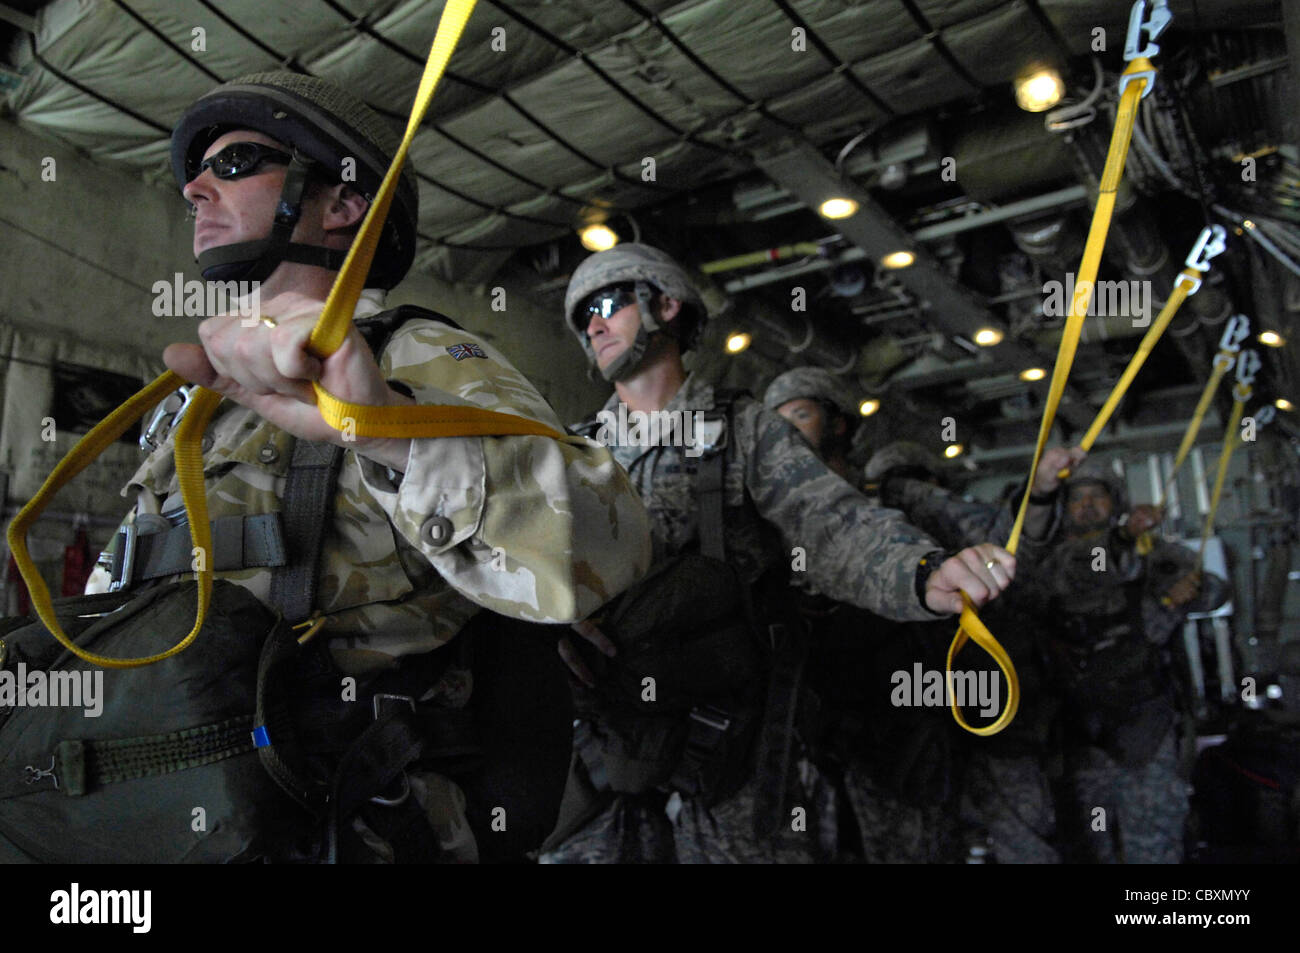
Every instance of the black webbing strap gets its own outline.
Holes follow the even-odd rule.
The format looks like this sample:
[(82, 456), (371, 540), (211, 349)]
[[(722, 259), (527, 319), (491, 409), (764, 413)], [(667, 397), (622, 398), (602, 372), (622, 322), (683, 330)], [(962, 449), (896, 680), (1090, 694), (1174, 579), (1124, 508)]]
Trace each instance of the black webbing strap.
[(715, 409), (721, 412), (724, 423), (722, 434), (723, 445), (709, 450), (699, 462), (696, 472), (696, 487), (698, 511), (698, 539), (700, 554), (725, 562), (724, 510), (725, 466), (732, 453), (733, 435), (732, 402), (727, 392), (715, 392)]
[(298, 803), (314, 815), (320, 814), (325, 805), (325, 794), (320, 785), (305, 781), (303, 771), (288, 764), (293, 752), (281, 734), (282, 728), (289, 730), (278, 718), (273, 717), (269, 702), (273, 681), (278, 680), (280, 669), (287, 663), (296, 662), (302, 649), (292, 630), (282, 619), (267, 637), (260, 652), (257, 680), (253, 738), (262, 765), (281, 788)]
[(343, 449), (335, 445), (299, 439), (295, 442), (291, 465), (287, 475), (281, 519), (288, 558), (285, 565), (276, 569), (272, 575), (269, 600), (291, 623), (304, 620), (311, 614), (318, 582), (318, 568), (327, 516), (332, 512), (334, 495)]
[(725, 460), (723, 452), (714, 452), (702, 460), (697, 471), (696, 481), (699, 504), (698, 531), (701, 554), (721, 561), (725, 559), (725, 545), (723, 517)]
[(756, 766), (756, 779), (752, 822), (755, 835), (761, 838), (774, 837), (786, 820), (784, 801), (793, 768), (793, 751), (800, 684), (808, 652), (808, 640), (802, 631), (777, 622), (767, 627), (772, 639), (772, 666), (766, 703), (757, 743)]

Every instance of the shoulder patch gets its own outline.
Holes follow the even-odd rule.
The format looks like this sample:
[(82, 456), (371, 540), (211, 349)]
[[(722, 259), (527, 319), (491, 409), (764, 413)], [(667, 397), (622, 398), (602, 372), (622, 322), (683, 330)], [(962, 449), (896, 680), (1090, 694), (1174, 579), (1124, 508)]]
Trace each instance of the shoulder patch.
[(474, 357), (486, 359), (487, 355), (479, 345), (470, 342), (466, 342), (447, 346), (446, 350), (455, 360), (460, 361), (470, 357)]

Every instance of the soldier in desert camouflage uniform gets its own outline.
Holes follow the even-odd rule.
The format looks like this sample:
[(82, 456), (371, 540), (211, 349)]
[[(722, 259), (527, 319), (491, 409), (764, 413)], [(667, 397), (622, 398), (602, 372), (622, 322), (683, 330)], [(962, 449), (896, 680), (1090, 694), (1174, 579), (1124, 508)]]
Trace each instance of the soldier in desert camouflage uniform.
[(1075, 471), (1069, 481), (1063, 538), (1029, 576), (1027, 589), (1041, 604), (1041, 613), (1051, 623), (1043, 633), (1051, 650), (1065, 700), (1066, 773), (1061, 822), (1065, 842), (1075, 860), (1096, 862), (1178, 863), (1183, 856), (1183, 826), (1188, 807), (1188, 791), (1178, 759), (1179, 710), (1169, 653), (1169, 639), (1188, 612), (1213, 610), (1229, 596), (1226, 581), (1200, 571), (1198, 557), (1185, 547), (1157, 538), (1144, 556), (1136, 543), (1160, 522), (1156, 509), (1142, 504), (1129, 512), (1125, 485), (1106, 462), (1093, 459)]
[[(860, 493), (826, 467), (787, 423), (746, 396), (734, 398), (725, 435), (710, 435), (713, 443), (729, 445), (723, 482), (725, 557), (746, 584), (753, 584), (766, 570), (788, 566), (792, 550), (805, 555), (807, 575), (826, 596), (900, 619), (932, 619), (959, 609), (961, 587), (981, 603), (1004, 589), (1014, 572), (1014, 559), (987, 543), (941, 563), (925, 560), (938, 554), (939, 547), (892, 512), (870, 506)], [(617, 388), (603, 410), (613, 414), (622, 400), (633, 410), (714, 411), (720, 397), (710, 384), (684, 371), (680, 352), (691, 346), (705, 315), (699, 296), (681, 266), (659, 250), (633, 243), (589, 257), (574, 273), (566, 297), (566, 318), (591, 359)], [(549, 862), (679, 861), (684, 862), (806, 862), (822, 859), (816, 819), (809, 817), (806, 832), (786, 831), (772, 843), (758, 840), (751, 829), (755, 791), (752, 779), (735, 795), (709, 810), (691, 798), (659, 793), (606, 795), (595, 818), (542, 859)], [(618, 445), (613, 454), (627, 468), (651, 514), (657, 559), (671, 556), (699, 546), (701, 503), (690, 457), (682, 446)], [(816, 805), (816, 783), (793, 782), (786, 806)], [(614, 646), (597, 631), (579, 626), (579, 633), (607, 652)], [(592, 788), (590, 777), (577, 780)]]
[[(646, 514), (608, 450), (580, 437), (509, 436), (395, 440), (346, 436), (325, 424), (316, 408), (309, 381), (354, 404), (459, 404), (523, 416), (563, 429), (536, 390), (492, 345), (429, 314), (400, 325), (377, 360), (354, 326), (340, 350), (321, 362), (303, 348), (368, 203), (359, 189), (375, 190), (397, 146), (396, 134), (366, 106), (328, 82), (290, 73), (265, 73), (234, 80), (197, 101), (176, 128), (172, 161), (184, 196), (197, 210), (194, 250), (206, 277), (261, 279), (262, 323), (228, 315), (211, 317), (200, 326), (201, 345), (171, 345), (164, 358), (176, 372), (225, 396), (202, 441), (207, 500), (213, 524), (279, 513), (296, 437), (339, 444), (346, 450), (324, 536), (316, 606), (335, 662), (344, 673), (359, 675), (395, 666), (399, 658), (444, 646), (482, 607), (529, 622), (568, 622), (584, 617), (637, 579), (649, 565), (650, 544)], [(135, 502), (123, 526), (143, 534), (170, 531), (184, 516), (173, 459), (175, 420), (124, 490)], [(416, 214), (415, 187), (405, 172), (355, 319), (382, 313), (383, 291), (401, 279), (413, 257)], [(411, 788), (454, 859), (476, 858), (457, 785), (431, 771), (412, 771)], [(452, 663), (424, 698), (451, 709), (465, 706), (471, 690), (469, 671)], [(216, 573), (267, 600), (272, 571), (254, 564)], [(297, 207), (292, 245), (265, 238), (274, 209), (287, 203)], [(340, 182), (337, 171), (343, 154), (360, 165), (356, 190)], [(109, 574), (100, 567), (87, 591), (107, 588)], [(307, 156), (308, 184), (291, 182)]]
[[(982, 616), (1013, 659), (1021, 686), (1021, 704), (1014, 722), (993, 738), (962, 735), (963, 764), (959, 812), (945, 811), (942, 817), (951, 822), (959, 816), (968, 830), (963, 836), (976, 842), (986, 839), (998, 863), (1057, 863), (1061, 859), (1054, 844), (1056, 823), (1051, 787), (1047, 774), (1055, 706), (1039, 656), (1038, 625), (1025, 601), (1023, 577)], [(938, 457), (916, 444), (902, 441), (884, 447), (871, 458), (865, 471), (868, 481), (879, 485), (883, 501), (902, 510), (909, 519), (952, 548), (980, 538), (1007, 539), (1014, 521), (1019, 495), (1007, 507), (966, 500), (939, 485)], [(1060, 525), (1058, 471), (1083, 459), (1083, 450), (1046, 449), (1037, 469), (1019, 554), (1027, 564), (1043, 558)], [(945, 630), (938, 649), (941, 659), (954, 632)]]

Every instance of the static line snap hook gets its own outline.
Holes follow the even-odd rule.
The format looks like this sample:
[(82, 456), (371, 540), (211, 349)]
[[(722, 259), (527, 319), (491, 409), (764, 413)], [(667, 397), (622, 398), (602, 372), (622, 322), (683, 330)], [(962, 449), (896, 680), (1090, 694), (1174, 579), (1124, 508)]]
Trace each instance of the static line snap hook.
[(1203, 228), (1195, 244), (1185, 261), (1185, 265), (1205, 274), (1210, 268), (1210, 260), (1226, 251), (1226, 231), (1223, 225), (1216, 225)]
[[(1136, 0), (1131, 9), (1123, 58), (1127, 63), (1139, 58), (1152, 58), (1160, 52), (1160, 48), (1156, 41), (1172, 22), (1173, 16), (1168, 9), (1166, 0), (1153, 0), (1151, 12), (1148, 19), (1146, 0)], [(1144, 33), (1146, 37), (1146, 45), (1139, 48)]]
[(1250, 336), (1250, 322), (1248, 317), (1239, 313), (1232, 316), (1227, 323), (1220, 342), (1220, 351), (1236, 354), (1240, 348), (1240, 345)]
[(1251, 387), (1261, 366), (1261, 360), (1254, 349), (1247, 349), (1238, 356), (1236, 378), (1239, 385), (1246, 388)]

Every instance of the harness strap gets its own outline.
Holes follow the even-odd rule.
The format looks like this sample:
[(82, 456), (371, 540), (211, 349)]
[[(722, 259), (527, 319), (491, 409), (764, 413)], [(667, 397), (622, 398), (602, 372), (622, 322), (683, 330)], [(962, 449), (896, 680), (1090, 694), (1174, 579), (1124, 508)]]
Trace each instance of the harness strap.
[[(193, 572), (192, 544), (188, 522), (167, 529), (148, 533), (138, 533), (136, 523), (119, 529), (111, 569), (114, 587), (128, 589), (137, 582)], [(212, 521), (213, 551), (213, 567), (215, 571), (229, 571), (253, 567), (279, 567), (286, 563), (286, 553), (279, 514), (268, 513), (251, 516), (242, 515), (222, 517)]]
[(800, 694), (800, 687), (809, 649), (809, 641), (805, 634), (784, 624), (774, 624), (768, 627), (773, 640), (772, 665), (766, 707), (761, 725), (756, 758), (756, 781), (752, 822), (755, 835), (762, 838), (774, 837), (785, 822), (785, 797), (793, 767), (793, 752), (795, 736), (795, 721)]

